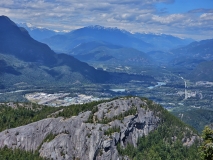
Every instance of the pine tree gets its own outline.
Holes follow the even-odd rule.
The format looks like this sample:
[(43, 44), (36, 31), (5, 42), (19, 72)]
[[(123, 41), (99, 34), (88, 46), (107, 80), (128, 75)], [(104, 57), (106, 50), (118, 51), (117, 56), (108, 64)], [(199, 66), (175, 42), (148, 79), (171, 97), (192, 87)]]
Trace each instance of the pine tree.
[(201, 158), (204, 160), (213, 160), (213, 130), (211, 129), (207, 126), (206, 126), (202, 133), (203, 142), (200, 148)]

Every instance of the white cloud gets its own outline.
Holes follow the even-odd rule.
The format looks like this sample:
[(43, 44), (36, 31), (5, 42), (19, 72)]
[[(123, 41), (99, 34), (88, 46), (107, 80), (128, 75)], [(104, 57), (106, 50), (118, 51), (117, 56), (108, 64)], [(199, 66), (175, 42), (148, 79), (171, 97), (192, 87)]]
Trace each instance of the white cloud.
[(8, 1), (2, 0), (4, 1), (0, 1), (0, 6), (5, 6), (14, 4), (13, 0), (6, 0)]
[(205, 20), (212, 20), (213, 22), (213, 13), (205, 13), (201, 15), (200, 18), (200, 19)]
[(203, 31), (203, 29), (208, 30), (213, 30), (213, 9), (198, 9), (192, 10), (187, 13), (177, 14), (160, 13), (155, 7), (155, 4), (160, 3), (173, 3), (175, 0), (103, 0), (21, 0), (4, 0), (0, 2), (0, 15), (4, 15), (8, 16), (17, 23), (24, 22), (28, 22), (36, 26), (47, 27), (54, 30), (70, 30), (90, 25), (95, 25), (95, 24), (112, 27), (116, 27), (134, 32), (154, 32), (156, 33), (161, 32), (171, 34), (189, 35), (193, 29), (197, 34), (201, 33), (205, 36), (209, 36), (208, 32)]
[(152, 20), (156, 22), (158, 22), (162, 24), (169, 24), (178, 23), (186, 18), (185, 17), (183, 14), (172, 14), (168, 16), (163, 16), (153, 15)]

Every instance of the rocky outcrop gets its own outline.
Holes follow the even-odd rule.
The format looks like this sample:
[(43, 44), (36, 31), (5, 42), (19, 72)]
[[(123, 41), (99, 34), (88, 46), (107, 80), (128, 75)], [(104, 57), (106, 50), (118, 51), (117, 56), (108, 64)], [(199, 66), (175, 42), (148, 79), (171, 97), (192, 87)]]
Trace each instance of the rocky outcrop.
[(187, 146), (188, 147), (192, 146), (195, 142), (196, 140), (200, 140), (200, 137), (196, 135), (194, 135), (189, 138), (184, 137), (182, 140), (183, 144), (183, 146)]
[[(123, 148), (128, 142), (136, 147), (138, 138), (148, 134), (151, 131), (157, 128), (160, 121), (159, 117), (155, 116), (153, 112), (145, 109), (146, 103), (139, 98), (135, 97), (131, 98), (123, 98), (100, 104), (97, 107), (97, 112), (94, 113), (90, 111), (81, 113), (77, 116), (74, 116), (68, 119), (64, 119), (63, 117), (55, 118), (49, 118), (23, 126), (6, 130), (0, 133), (0, 147), (8, 146), (10, 148), (19, 148), (30, 151), (39, 150), (40, 156), (50, 159), (56, 159), (60, 160), (65, 159), (69, 160), (72, 159), (92, 160), (96, 159), (99, 160), (107, 160), (109, 159), (116, 160), (120, 157), (117, 150), (116, 146), (119, 142)], [(54, 139), (44, 141), (45, 138), (51, 134), (55, 135)], [(91, 116), (95, 123), (88, 123)]]

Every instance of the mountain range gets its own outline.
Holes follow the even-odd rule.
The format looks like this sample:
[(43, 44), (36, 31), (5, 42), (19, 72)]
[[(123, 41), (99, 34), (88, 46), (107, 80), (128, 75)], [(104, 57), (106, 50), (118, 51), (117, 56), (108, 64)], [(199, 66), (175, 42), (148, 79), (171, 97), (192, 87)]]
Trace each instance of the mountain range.
[[(92, 26), (83, 28), (61, 35), (56, 35), (51, 38), (58, 40), (59, 41), (58, 37), (61, 37), (64, 43), (58, 43), (59, 45), (66, 44), (65, 38), (68, 44), (72, 40), (73, 45), (70, 46), (71, 50), (65, 54), (57, 54), (45, 44), (34, 40), (24, 28), (18, 26), (8, 18), (4, 16), (1, 16), (0, 21), (0, 33), (1, 31), (0, 40), (1, 44), (0, 49), (1, 56), (0, 63), (1, 69), (0, 74), (6, 78), (11, 76), (14, 78), (9, 78), (12, 83), (9, 83), (1, 80), (0, 87), (5, 89), (5, 83), (8, 86), (12, 86), (21, 81), (27, 80), (28, 83), (32, 77), (32, 82), (36, 80), (36, 75), (41, 75), (38, 77), (47, 77), (35, 83), (38, 84), (52, 82), (56, 83), (58, 81), (68, 84), (72, 84), (76, 82), (99, 82), (116, 81), (119, 76), (128, 81), (125, 75), (117, 75), (95, 69), (85, 63), (80, 62), (79, 59), (88, 63), (93, 62), (104, 64), (127, 65), (132, 65), (143, 66), (152, 65), (156, 66), (161, 65), (175, 66), (179, 68), (190, 68), (190, 73), (187, 72), (191, 80), (193, 75), (198, 80), (202, 80), (202, 76), (207, 80), (212, 80), (212, 76), (208, 73), (211, 72), (211, 65), (213, 58), (211, 51), (212, 49), (212, 40), (205, 40), (198, 42), (193, 42), (188, 45), (167, 51), (153, 51), (145, 53), (130, 46), (133, 44), (139, 44), (139, 42), (146, 46), (153, 46), (143, 42), (130, 33), (116, 28), (106, 28), (99, 26)], [(153, 78), (142, 77), (146, 79), (153, 79)]]
[(74, 30), (68, 33), (61, 35), (57, 35), (47, 38), (41, 41), (49, 45), (53, 50), (66, 53), (71, 51), (74, 48), (83, 43), (91, 42), (96, 41), (100, 41), (124, 47), (132, 48), (145, 52), (160, 49), (164, 49), (162, 50), (169, 49), (182, 45), (185, 45), (193, 41), (189, 39), (180, 39), (180, 38), (168, 35), (141, 34), (137, 33), (138, 34), (133, 34), (127, 31), (116, 28), (105, 27), (96, 25), (97, 26), (90, 26)]
[[(61, 52), (69, 54), (82, 61), (86, 62), (90, 64), (91, 62), (107, 64), (108, 65), (114, 64), (123, 65), (131, 65), (129, 64), (140, 65), (154, 64), (167, 65), (182, 66), (193, 69), (195, 67), (200, 63), (204, 61), (212, 59), (211, 48), (211, 40), (206, 40), (199, 42), (195, 42), (191, 39), (182, 39), (174, 36), (162, 34), (144, 33), (131, 33), (127, 31), (116, 28), (105, 27), (96, 25), (94, 26), (90, 26), (74, 30), (68, 33), (56, 32), (48, 29), (32, 27), (31, 25), (23, 24), (19, 24), (27, 29), (29, 34), (34, 38), (47, 44), (54, 50), (60, 53)], [(147, 54), (143, 53), (144, 50)]]
[[(77, 105), (56, 108), (34, 104), (17, 104), (13, 109), (6, 104), (0, 104), (0, 149), (0, 153), (6, 152), (10, 149), (21, 149), (15, 151), (19, 153), (24, 150), (29, 151), (41, 157), (51, 159), (132, 159), (198, 159), (198, 146), (200, 142), (200, 138), (194, 130), (173, 116), (165, 109), (146, 98), (142, 98), (129, 96), (101, 102), (94, 102), (89, 104)], [(157, 68), (162, 65), (165, 65), (166, 74), (160, 76), (171, 76), (174, 68), (191, 70), (185, 73), (187, 78), (191, 80), (212, 80), (213, 63), (212, 48), (213, 40), (206, 40), (198, 42), (194, 42), (187, 45), (166, 51), (166, 49), (158, 50), (152, 50), (158, 48), (151, 44), (155, 41), (161, 41), (159, 37), (152, 36), (150, 43), (143, 41), (147, 38), (144, 35), (134, 34), (115, 28), (107, 28), (99, 26), (92, 26), (79, 29), (63, 35), (54, 35), (53, 37), (43, 40), (52, 45), (51, 49), (47, 44), (34, 40), (26, 29), (19, 27), (7, 17), (0, 15), (0, 89), (4, 89), (10, 91), (29, 88), (36, 88), (44, 89), (53, 87), (61, 89), (60, 87), (69, 88), (86, 84), (93, 89), (92, 84), (123, 84), (130, 81), (137, 82), (133, 85), (142, 85), (142, 82), (154, 83), (158, 81), (151, 76), (135, 74), (131, 75), (124, 73), (112, 73), (95, 69), (84, 62), (95, 62), (119, 65), (136, 65), (141, 67), (140, 70), (145, 66)], [(66, 54), (62, 53), (55, 53), (56, 49), (58, 51), (66, 51)], [(170, 96), (173, 94), (169, 92), (163, 96)], [(144, 88), (150, 86), (148, 83)], [(146, 53), (142, 51), (146, 49)], [(167, 38), (173, 38), (165, 36)]]
[(135, 33), (132, 35), (150, 44), (153, 44), (155, 50), (167, 51), (172, 49), (184, 46), (194, 41), (193, 39), (185, 38), (181, 38), (170, 35), (162, 34), (144, 33)]
[[(190, 66), (195, 67), (192, 62), (198, 63), (202, 62), (203, 58), (199, 59), (196, 59), (189, 56), (184, 58), (182, 57), (185, 53), (179, 55), (179, 52), (183, 52), (182, 47), (188, 44), (194, 40), (190, 39), (182, 39), (174, 36), (162, 34), (144, 33), (131, 33), (127, 31), (116, 28), (105, 27), (96, 25), (77, 29), (67, 33), (59, 33), (43, 28), (37, 28), (30, 25), (25, 24), (21, 24), (21, 26), (25, 27), (28, 31), (31, 36), (36, 39), (49, 45), (52, 49), (58, 53), (65, 53), (71, 55), (80, 60), (95, 66), (106, 65), (106, 66), (111, 65), (115, 67), (119, 66), (132, 66), (130, 65), (138, 66), (151, 65), (155, 64), (160, 65), (171, 65), (183, 64), (183, 66)], [(189, 60), (186, 63), (185, 58)]]
[(184, 64), (191, 63), (188, 61), (194, 61), (195, 64), (200, 62), (203, 61), (208, 61), (213, 60), (213, 56), (212, 52), (213, 48), (213, 39), (208, 39), (210, 40), (204, 40), (197, 42), (190, 43), (189, 45), (179, 48), (171, 50), (171, 51), (174, 56), (174, 60), (176, 61), (172, 62), (176, 65), (183, 63)]
[(97, 70), (85, 63), (78, 60), (72, 56), (65, 54), (57, 54), (52, 50), (45, 44), (37, 41), (32, 38), (24, 28), (18, 26), (7, 17), (1, 15), (0, 20), (0, 52), (1, 56), (0, 63), (1, 71), (0, 69), (1, 78), (0, 85), (2, 89), (6, 88), (6, 89), (10, 88), (23, 87), (22, 85), (16, 85), (21, 83), (28, 87), (33, 85), (34, 86), (41, 86), (45, 87), (56, 86), (69, 86), (78, 83), (82, 84), (87, 83), (109, 83), (107, 82), (117, 83), (119, 78), (119, 82), (127, 82), (133, 79), (142, 79), (146, 81), (155, 81), (153, 77), (146, 76), (110, 73), (101, 70)]
[[(84, 82), (88, 81), (93, 82), (102, 82), (106, 81), (109, 77), (108, 73), (103, 71), (97, 70), (85, 63), (81, 62), (73, 57), (66, 54), (57, 54), (53, 51), (46, 45), (31, 38), (27, 31), (23, 28), (19, 27), (7, 17), (1, 15), (0, 20), (0, 39), (1, 47), (0, 45), (1, 63), (1, 81), (7, 82), (6, 79), (10, 80), (11, 79), (12, 83), (7, 83), (7, 85), (12, 86), (16, 83), (27, 80), (27, 82), (34, 81), (40, 83), (51, 84), (51, 82), (57, 82), (59, 79), (61, 83), (73, 83), (77, 81)], [(13, 78), (8, 78), (12, 76)]]
[(193, 81), (203, 81), (201, 80), (209, 81), (213, 81), (212, 70), (213, 72), (213, 52), (212, 54), (213, 46), (213, 39), (206, 39), (208, 40), (203, 40), (195, 42), (190, 43), (190, 44), (167, 51), (159, 51), (161, 50), (147, 52), (148, 56), (155, 62), (155, 65), (163, 66), (175, 73), (180, 73), (184, 74), (184, 76)]
[(89, 26), (87, 27), (81, 28), (62, 35), (57, 35), (46, 39), (41, 41), (47, 44), (54, 50), (64, 52), (68, 52), (80, 44), (83, 43), (94, 41), (101, 41), (109, 43), (116, 45), (134, 48), (141, 50), (145, 49), (146, 50), (151, 49), (152, 45), (130, 35), (125, 31), (121, 30), (117, 28), (107, 28), (100, 26)]
[(189, 71), (185, 76), (193, 81), (203, 81), (201, 80), (209, 81), (213, 81), (212, 70), (213, 72), (213, 52), (212, 54), (213, 48), (213, 39), (207, 39), (209, 40), (204, 40), (197, 42), (193, 42), (188, 45), (172, 50), (171, 50), (170, 54), (173, 57), (170, 63), (172, 65), (179, 68), (187, 68)]

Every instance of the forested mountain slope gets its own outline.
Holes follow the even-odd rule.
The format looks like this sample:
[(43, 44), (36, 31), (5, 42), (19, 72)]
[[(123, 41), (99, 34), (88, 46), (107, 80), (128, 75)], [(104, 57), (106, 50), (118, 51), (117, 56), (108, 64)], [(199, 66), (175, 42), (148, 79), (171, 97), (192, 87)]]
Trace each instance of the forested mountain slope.
[[(0, 20), (0, 53), (4, 55), (1, 58), (1, 74), (7, 73), (11, 73), (10, 70), (14, 73), (19, 73), (16, 77), (20, 76), (29, 77), (36, 75), (38, 79), (42, 79), (43, 82), (46, 77), (46, 83), (49, 79), (49, 81), (56, 81), (62, 79), (61, 82), (63, 82), (63, 78), (67, 79), (68, 77), (65, 76), (70, 75), (71, 82), (76, 80), (83, 81), (88, 81), (95, 82), (107, 80), (108, 76), (108, 72), (99, 71), (90, 66), (85, 63), (83, 63), (76, 59), (71, 56), (64, 54), (57, 54), (50, 49), (47, 45), (39, 42), (31, 38), (26, 30), (22, 28), (16, 27), (18, 26), (7, 17), (1, 15)], [(9, 71), (8, 72), (8, 68), (11, 68)], [(36, 72), (33, 74), (33, 70)], [(101, 76), (95, 76), (99, 74)]]
[[(124, 158), (131, 159), (191, 159), (199, 159), (197, 147), (200, 139), (194, 131), (189, 127), (173, 116), (160, 106), (145, 98), (133, 97), (126, 97), (102, 102), (95, 102), (88, 104), (74, 106), (55, 108), (56, 109), (39, 106), (32, 106), (28, 105), (28, 109), (21, 112), (18, 111), (25, 106), (19, 106), (17, 109), (8, 111), (6, 105), (1, 112), (3, 115), (4, 113), (11, 114), (15, 112), (19, 115), (16, 120), (27, 115), (26, 119), (37, 120), (44, 119), (24, 126), (4, 130), (0, 134), (0, 148), (6, 146), (12, 149), (18, 148), (22, 150), (35, 151), (35, 156), (39, 154), (42, 157), (50, 159), (110, 159)], [(15, 123), (7, 117), (1, 120), (12, 123)], [(5, 147), (0, 153), (10, 152)], [(22, 125), (24, 121), (15, 125)], [(31, 121), (25, 121), (25, 125)], [(31, 110), (31, 114), (26, 111)], [(50, 118), (42, 119), (46, 116)]]

